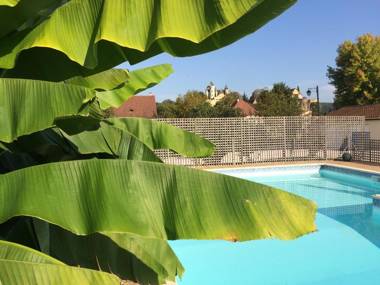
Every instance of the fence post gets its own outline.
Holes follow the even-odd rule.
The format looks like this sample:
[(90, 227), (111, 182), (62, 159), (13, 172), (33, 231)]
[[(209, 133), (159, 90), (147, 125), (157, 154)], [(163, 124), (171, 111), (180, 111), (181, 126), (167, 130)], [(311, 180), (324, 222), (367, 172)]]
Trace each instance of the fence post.
[(234, 166), (236, 165), (235, 158), (235, 139), (233, 136), (232, 141), (232, 161)]
[(283, 117), (283, 157), (284, 161), (287, 161), (287, 147), (286, 140), (287, 136), (286, 129), (286, 117)]
[(243, 151), (245, 147), (243, 137), (243, 118), (239, 118), (240, 132), (240, 141), (239, 145), (240, 157), (240, 163), (238, 160), (238, 164), (243, 165), (244, 163), (243, 159), (244, 155)]
[(326, 118), (325, 116), (323, 120), (324, 132), (324, 156), (326, 161), (328, 159), (327, 144), (328, 140), (327, 139), (327, 125), (328, 123), (326, 122)]

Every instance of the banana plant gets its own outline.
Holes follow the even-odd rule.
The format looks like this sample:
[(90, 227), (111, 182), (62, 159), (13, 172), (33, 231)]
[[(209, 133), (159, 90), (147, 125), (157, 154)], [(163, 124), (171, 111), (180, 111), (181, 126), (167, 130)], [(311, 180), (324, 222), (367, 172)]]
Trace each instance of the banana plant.
[[(215, 1), (203, 0), (163, 0), (159, 1), (143, 0), (36, 0), (32, 2), (39, 5), (31, 10), (29, 18), (25, 19), (25, 9), (20, 10), (29, 0), (10, 0), (2, 2), (4, 6), (0, 6), (0, 13), (5, 10), (12, 14), (12, 18), (20, 20), (21, 24), (16, 23), (5, 30), (6, 35), (1, 38), (0, 67), (4, 69), (5, 76), (11, 77), (60, 81), (79, 75), (85, 76), (107, 70), (126, 61), (133, 64), (145, 60), (163, 52), (169, 53), (175, 56), (191, 56), (211, 51), (225, 46), (257, 30), (269, 21), (279, 15), (297, 1), (295, 0), (219, 0)], [(8, 26), (7, 19), (0, 18), (0, 26)]]
[(266, 238), (293, 239), (314, 231), (315, 204), (303, 198), (266, 186), (223, 175), (163, 163), (154, 151), (158, 149), (168, 149), (187, 157), (206, 157), (214, 153), (214, 145), (195, 134), (157, 121), (138, 118), (108, 118), (108, 108), (117, 108), (132, 96), (158, 83), (172, 73), (171, 65), (162, 65), (135, 71), (114, 68), (127, 60), (132, 65), (163, 52), (178, 56), (192, 56), (221, 48), (253, 32), (294, 4), (296, 0), (156, 0), (0, 0), (0, 284), (129, 284), (130, 280), (143, 284), (163, 284), (182, 275), (184, 269), (167, 240), (186, 239), (224, 239), (232, 242)]

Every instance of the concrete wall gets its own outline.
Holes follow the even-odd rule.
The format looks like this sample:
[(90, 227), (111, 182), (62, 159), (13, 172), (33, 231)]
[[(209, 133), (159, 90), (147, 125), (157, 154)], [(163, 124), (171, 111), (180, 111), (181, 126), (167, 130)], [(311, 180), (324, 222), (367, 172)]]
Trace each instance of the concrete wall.
[(371, 138), (376, 139), (380, 139), (380, 119), (376, 120), (366, 120), (365, 123), (366, 128), (370, 131), (371, 135)]

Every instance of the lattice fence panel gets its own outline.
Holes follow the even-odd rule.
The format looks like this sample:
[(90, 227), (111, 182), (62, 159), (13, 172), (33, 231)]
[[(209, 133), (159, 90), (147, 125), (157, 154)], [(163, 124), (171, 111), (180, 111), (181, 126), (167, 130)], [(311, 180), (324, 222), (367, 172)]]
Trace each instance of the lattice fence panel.
[(370, 158), (370, 162), (379, 163), (380, 163), (380, 139), (371, 139), (370, 153), (371, 157)]
[(380, 140), (378, 139), (371, 139), (370, 134), (369, 132), (364, 132), (359, 134), (355, 137), (354, 141), (356, 141), (356, 146), (354, 154), (354, 158), (356, 161), (369, 162), (376, 163), (380, 163)]
[(185, 158), (166, 150), (159, 150), (155, 152), (167, 163), (192, 166), (207, 165), (211, 166), (226, 165), (236, 165), (251, 164), (263, 162), (274, 162), (331, 159), (339, 158), (344, 151), (354, 152), (354, 139), (357, 144), (363, 143), (363, 139), (357, 139), (364, 131), (364, 117), (254, 117), (250, 118), (197, 118), (175, 119), (157, 119), (198, 134), (208, 139), (216, 145), (216, 150), (213, 156), (206, 158)]

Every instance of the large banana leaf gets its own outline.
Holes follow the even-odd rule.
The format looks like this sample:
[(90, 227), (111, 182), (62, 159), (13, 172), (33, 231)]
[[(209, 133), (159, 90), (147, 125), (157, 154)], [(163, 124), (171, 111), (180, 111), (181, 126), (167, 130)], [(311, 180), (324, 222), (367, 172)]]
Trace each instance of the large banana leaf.
[(128, 99), (134, 95), (154, 86), (170, 75), (173, 71), (172, 65), (167, 64), (163, 64), (154, 66), (133, 71), (129, 73), (128, 82), (121, 87), (116, 90), (105, 91), (101, 92), (97, 92), (97, 98), (99, 99), (101, 108), (104, 109), (111, 107), (120, 107)]
[(68, 143), (62, 135), (54, 129), (50, 128), (43, 131), (33, 133), (29, 135), (19, 137), (19, 138), (11, 143), (4, 144), (9, 152), (20, 154), (28, 154), (36, 158), (41, 158), (41, 163), (51, 162), (63, 160), (67, 160), (77, 158), (77, 153), (73, 147), (73, 146)]
[[(9, 144), (3, 144), (7, 151), (0, 152), (0, 173), (5, 173), (30, 166), (44, 163), (88, 158), (95, 157), (121, 158), (123, 159), (162, 162), (154, 153), (151, 149), (130, 134), (126, 132), (107, 124), (94, 120), (90, 124), (95, 121), (96, 125), (95, 129), (87, 128), (80, 128), (80, 126), (86, 126), (89, 117), (79, 117), (63, 118), (58, 121), (58, 125), (62, 125), (76, 126), (79, 131), (71, 136), (57, 129), (49, 129), (26, 136), (21, 137)], [(99, 156), (96, 154), (108, 154), (105, 156)]]
[[(18, 261), (22, 262), (26, 262), (46, 264), (64, 265), (64, 263), (51, 257), (40, 252), (18, 244), (2, 240), (0, 240), (0, 260)], [(0, 278), (1, 281), (1, 275)]]
[[(83, 104), (95, 94), (89, 89), (73, 85), (61, 83), (54, 83), (43, 81), (16, 79), (0, 79), (0, 120), (1, 124), (0, 129), (0, 141), (6, 142), (10, 142), (20, 136), (32, 133), (53, 126), (55, 118), (60, 116), (77, 114), (82, 111)], [(86, 114), (87, 110), (82, 112)]]
[[(4, 1), (0, 1), (0, 38), (8, 34), (16, 32), (21, 30), (24, 28), (30, 27), (36, 24), (44, 18), (47, 9), (49, 10), (55, 8), (63, 2), (60, 0), (54, 0), (24, 1), (6, 0)], [(14, 7), (17, 2), (21, 2), (15, 7)], [(5, 4), (7, 6), (1, 6)]]
[(212, 155), (214, 151), (214, 146), (212, 143), (198, 135), (184, 130), (166, 123), (140, 118), (113, 118), (105, 120), (113, 126), (129, 133), (153, 150), (158, 149), (169, 149), (177, 153), (187, 157), (206, 157)]
[(34, 218), (28, 217), (15, 217), (0, 225), (0, 240), (3, 240), (15, 243), (38, 250), (40, 250), (39, 244), (33, 226), (32, 222)]
[[(0, 154), (0, 173), (5, 173), (30, 166), (52, 162), (93, 158), (96, 157), (103, 158), (101, 157), (114, 158), (114, 153), (110, 151), (108, 155), (104, 155), (103, 149), (108, 146), (104, 145), (99, 146), (93, 143), (91, 145), (94, 151), (90, 153), (83, 153), (78, 150), (78, 146), (73, 144), (71, 141), (66, 139), (57, 128), (51, 128), (20, 137), (11, 143), (1, 143), (7, 150)], [(116, 156), (130, 159), (143, 159), (155, 161), (160, 161), (149, 149), (142, 144), (135, 143), (131, 138), (129, 141), (120, 141), (120, 147), (116, 149), (121, 153)], [(86, 122), (89, 117), (84, 117)]]
[(141, 69), (130, 72), (122, 69), (112, 69), (85, 77), (79, 76), (74, 77), (65, 81), (66, 83), (83, 86), (84, 87), (98, 90), (97, 95), (103, 109), (111, 107), (119, 107), (128, 99), (134, 95), (139, 93), (159, 83), (173, 72), (173, 67), (169, 64), (162, 64)]
[[(122, 157), (130, 151), (126, 152), (124, 147), (131, 143), (136, 144), (140, 142), (150, 149), (147, 150), (141, 146), (139, 152), (145, 157), (145, 152), (150, 158), (149, 150), (162, 149), (170, 149), (181, 155), (191, 157), (205, 157), (211, 155), (214, 151), (214, 145), (207, 140), (198, 135), (168, 124), (152, 120), (139, 118), (114, 118), (100, 121), (85, 117), (78, 116), (72, 117), (61, 118), (56, 121), (57, 126), (67, 134), (66, 138), (78, 147), (78, 151), (83, 154), (96, 153), (102, 152)], [(131, 141), (132, 138), (136, 138), (136, 142)], [(140, 156), (136, 153), (136, 157)]]
[(39, 252), (34, 250), (17, 244), (4, 241), (0, 241), (0, 284), (19, 285), (19, 284), (28, 285), (75, 284), (91, 285), (96, 284), (113, 285), (117, 285), (121, 284), (121, 280), (117, 276), (107, 273), (75, 267), (68, 266), (57, 260)]
[[(0, 127), (0, 141), (10, 142), (21, 136), (45, 129), (53, 126), (56, 118), (80, 113), (87, 116), (94, 104), (89, 107), (84, 105), (87, 101), (96, 96), (104, 106), (113, 106), (117, 107), (135, 93), (150, 87), (158, 83), (169, 75), (172, 71), (171, 65), (159, 65), (131, 72), (129, 76), (125, 70), (111, 70), (90, 76), (86, 78), (80, 77), (76, 77), (69, 80), (65, 83), (56, 83), (44, 81), (16, 79), (0, 79), (0, 117), (0, 121), (4, 122)], [(99, 92), (99, 89), (104, 90), (113, 89), (108, 91)], [(93, 120), (89, 118), (86, 120)]]
[(86, 236), (77, 236), (56, 226), (50, 225), (50, 230), (48, 235), (49, 241), (49, 255), (55, 257), (69, 265), (95, 269), (113, 273), (124, 279), (133, 280), (139, 282), (139, 284), (161, 284), (169, 280), (174, 280), (175, 277), (182, 274), (183, 270), (182, 266), (167, 242), (163, 240), (138, 236), (126, 233), (93, 234)]
[(127, 60), (132, 64), (151, 57), (162, 52), (168, 52), (177, 56), (187, 56), (203, 53), (223, 47), (256, 30), (294, 4), (297, 0), (214, 0), (185, 0), (181, 1), (171, 0), (154, 1), (148, 0), (72, 0), (54, 11), (49, 18), (36, 26), (0, 39), (0, 44), (3, 48), (0, 54), (0, 68), (13, 69), (5, 76), (31, 78), (59, 81), (75, 76), (96, 73), (109, 69)]
[[(105, 153), (113, 156), (119, 158), (133, 160), (142, 160), (147, 161), (162, 162), (146, 145), (130, 134), (124, 131), (107, 124), (101, 122), (99, 129), (79, 132), (78, 134), (69, 135), (63, 132), (64, 137), (68, 140), (76, 147), (78, 152), (82, 154)], [(80, 121), (71, 119), (71, 122)], [(58, 126), (61, 124), (58, 121)]]
[(314, 219), (316, 208), (314, 203), (298, 196), (262, 185), (227, 176), (176, 166), (172, 166), (156, 163), (120, 160), (85, 160), (48, 164), (31, 167), (6, 174), (0, 175), (0, 223), (12, 217), (22, 215), (37, 217), (62, 227), (76, 234), (89, 234), (97, 232), (123, 232), (160, 239), (214, 239), (243, 240), (269, 238), (291, 239), (315, 230)]
[(121, 86), (126, 82), (127, 82), (129, 78), (129, 74), (128, 70), (122, 69), (111, 69), (96, 74), (85, 77), (79, 76), (74, 77), (69, 79), (65, 81), (67, 83), (81, 86), (92, 89), (103, 90), (111, 90)]
[(14, 153), (7, 151), (1, 151), (0, 149), (0, 173), (5, 173), (23, 168), (39, 164), (30, 154), (24, 153)]
[[(52, 254), (72, 264), (82, 263), (94, 269), (93, 255), (83, 248), (85, 244), (93, 245), (101, 259), (101, 264), (111, 264), (110, 271), (117, 272), (123, 277), (129, 264), (123, 257), (127, 254), (120, 250), (116, 251), (122, 262), (118, 266), (114, 259), (108, 260), (107, 255), (117, 246), (133, 254), (156, 273), (160, 281), (173, 280), (175, 275), (182, 273), (182, 267), (164, 240), (181, 238), (224, 239), (233, 241), (266, 238), (291, 239), (315, 230), (314, 220), (315, 205), (306, 199), (262, 185), (222, 175), (175, 166), (144, 162), (117, 160), (89, 160), (57, 163), (33, 167), (0, 175), (0, 223), (14, 216), (30, 216), (37, 217), (62, 227), (74, 233), (82, 235), (93, 234), (80, 240), (69, 236), (68, 244), (79, 246), (67, 247), (67, 252), (57, 249), (58, 245), (51, 247)], [(150, 277), (145, 268), (140, 276)], [(101, 238), (97, 232), (109, 238)], [(84, 249), (82, 258), (80, 248)], [(146, 267), (136, 266), (141, 269)]]
[(17, 3), (21, 0), (0, 0), (0, 6), (9, 6), (13, 7), (13, 6), (17, 5)]
[(152, 285), (161, 284), (168, 280), (174, 280), (176, 275), (181, 275), (183, 271), (182, 266), (166, 241), (162, 240), (138, 236), (126, 233), (105, 233), (101, 234), (97, 233), (86, 236), (77, 236), (63, 229), (34, 218), (24, 217), (18, 217), (10, 220), (0, 226), (0, 238), (39, 250), (69, 265), (104, 271), (115, 274), (124, 279), (133, 280), (143, 284), (148, 284)]

